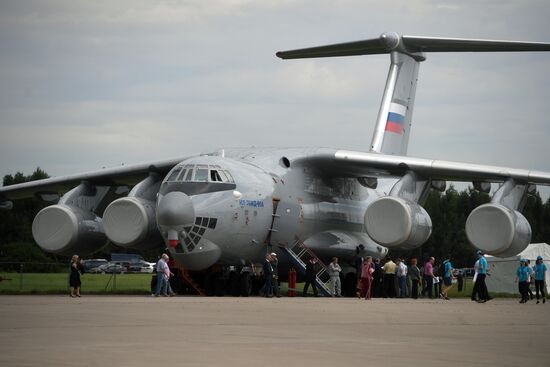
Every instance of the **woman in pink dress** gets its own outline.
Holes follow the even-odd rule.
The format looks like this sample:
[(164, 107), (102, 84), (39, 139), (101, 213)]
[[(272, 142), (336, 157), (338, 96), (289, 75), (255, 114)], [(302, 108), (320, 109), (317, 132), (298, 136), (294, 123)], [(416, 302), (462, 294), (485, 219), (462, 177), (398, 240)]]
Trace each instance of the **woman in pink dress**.
[(374, 271), (372, 260), (372, 257), (369, 256), (364, 259), (362, 266), (361, 277), (361, 296), (366, 299), (371, 299), (371, 295), (372, 275)]

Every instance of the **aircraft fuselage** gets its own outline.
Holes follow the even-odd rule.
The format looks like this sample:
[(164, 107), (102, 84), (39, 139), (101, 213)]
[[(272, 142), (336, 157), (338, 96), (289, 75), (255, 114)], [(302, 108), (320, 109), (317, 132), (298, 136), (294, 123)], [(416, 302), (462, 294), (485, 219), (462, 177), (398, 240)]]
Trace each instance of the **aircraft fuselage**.
[[(223, 157), (219, 155), (207, 155), (194, 157), (184, 160), (169, 173), (160, 187), (157, 203), (157, 216), (161, 232), (168, 241), (170, 230), (177, 231), (178, 244), (171, 248), (172, 255), (186, 268), (197, 270), (218, 263), (235, 265), (260, 262), (267, 252), (275, 251), (280, 246), (290, 246), (298, 239), (304, 241), (322, 256), (340, 256), (351, 258), (356, 254), (356, 248), (361, 245), (361, 253), (383, 257), (388, 251), (370, 240), (363, 229), (365, 211), (369, 203), (380, 196), (376, 191), (362, 186), (355, 178), (327, 178), (304, 167), (291, 167), (293, 155), (303, 154), (304, 150), (252, 150), (226, 150)], [(172, 195), (176, 199), (175, 191), (186, 195), (191, 203), (181, 207), (180, 212), (192, 206), (193, 216), (173, 220), (162, 217), (163, 207)], [(173, 173), (179, 169), (193, 170), (195, 177), (191, 178), (186, 172), (180, 172), (178, 177)], [(199, 174), (200, 168), (205, 171)]]

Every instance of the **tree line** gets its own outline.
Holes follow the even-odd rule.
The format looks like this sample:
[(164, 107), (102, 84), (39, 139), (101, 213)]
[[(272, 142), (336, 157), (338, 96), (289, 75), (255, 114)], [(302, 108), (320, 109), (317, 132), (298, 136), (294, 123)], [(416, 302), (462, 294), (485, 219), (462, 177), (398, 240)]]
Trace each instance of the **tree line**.
[[(427, 242), (418, 249), (396, 253), (392, 256), (400, 256), (405, 258), (416, 257), (422, 261), (426, 260), (429, 256), (433, 256), (440, 260), (449, 255), (455, 268), (472, 267), (476, 260), (476, 249), (468, 242), (465, 229), (465, 224), (468, 216), (475, 208), (490, 201), (490, 195), (478, 191), (471, 188), (458, 192), (451, 184), (449, 188), (443, 193), (436, 191), (431, 191), (424, 207), (431, 217), (433, 226), (432, 234)], [(550, 197), (544, 203), (538, 192), (533, 195), (529, 195), (522, 213), (531, 225), (532, 233), (531, 243), (550, 242)]]
[[(431, 192), (424, 206), (432, 219), (433, 231), (428, 241), (422, 247), (408, 251), (390, 251), (390, 256), (409, 258), (414, 256), (421, 260), (431, 256), (441, 259), (449, 254), (455, 267), (471, 267), (475, 261), (475, 248), (468, 242), (465, 231), (465, 222), (471, 211), (478, 206), (490, 201), (490, 196), (470, 188), (459, 192), (452, 185), (443, 193), (436, 191)], [(34, 198), (30, 198), (17, 201), (11, 211), (0, 211), (0, 262), (65, 262), (67, 258), (46, 253), (39, 248), (34, 242), (31, 228), (34, 217), (41, 209), (49, 204)], [(532, 242), (550, 242), (550, 198), (543, 202), (539, 194), (529, 195), (523, 214), (531, 225), (533, 235)], [(6, 186), (50, 177), (47, 173), (38, 167), (31, 175), (25, 175), (19, 171), (14, 175), (5, 175), (2, 184)], [(112, 244), (96, 252), (92, 257), (105, 257), (116, 250)]]

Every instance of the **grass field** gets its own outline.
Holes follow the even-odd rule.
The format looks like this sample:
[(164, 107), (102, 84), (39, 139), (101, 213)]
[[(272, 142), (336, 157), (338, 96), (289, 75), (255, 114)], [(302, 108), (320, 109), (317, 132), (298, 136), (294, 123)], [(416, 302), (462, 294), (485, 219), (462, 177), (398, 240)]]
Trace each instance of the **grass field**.
[[(0, 277), (3, 279), (0, 283), (0, 294), (60, 294), (68, 292), (68, 274), (64, 273), (23, 273), (21, 286), (21, 279), (19, 273), (0, 273)], [(145, 294), (150, 293), (150, 288), (151, 274), (116, 274), (116, 278), (110, 274), (85, 274), (81, 276), (82, 286), (81, 293), (94, 294), (110, 293), (119, 294)]]
[[(19, 273), (0, 273), (0, 294), (62, 294), (68, 292), (68, 274), (64, 273), (23, 273), (21, 283), (21, 277)], [(81, 276), (82, 284), (82, 294), (146, 294), (150, 293), (150, 288), (151, 274), (117, 274), (116, 278), (110, 274), (92, 274), (88, 273)], [(449, 293), (449, 297), (454, 298), (470, 297), (473, 286), (471, 279), (466, 279), (465, 286), (462, 292), (459, 292), (455, 283)], [(498, 294), (490, 293), (494, 297), (513, 297), (516, 295), (504, 294)], [(282, 294), (286, 294), (287, 287), (287, 283), (281, 283), (281, 288)], [(298, 283), (296, 287), (298, 296), (303, 288), (303, 283)]]

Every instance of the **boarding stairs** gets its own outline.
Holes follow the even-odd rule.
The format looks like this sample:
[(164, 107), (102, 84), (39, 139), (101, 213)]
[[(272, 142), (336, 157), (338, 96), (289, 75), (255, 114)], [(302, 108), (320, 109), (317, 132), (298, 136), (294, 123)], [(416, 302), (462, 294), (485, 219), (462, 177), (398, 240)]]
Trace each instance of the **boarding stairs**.
[(205, 292), (199, 285), (192, 277), (186, 269), (181, 266), (178, 262), (174, 261), (170, 261), (169, 265), (171, 268), (178, 269), (182, 281), (186, 282), (188, 284), (201, 296), (205, 296), (206, 294)]
[(284, 252), (285, 252), (291, 262), (301, 273), (305, 275), (306, 269), (306, 264), (310, 259), (315, 258), (318, 264), (321, 269), (316, 273), (315, 283), (319, 291), (325, 296), (333, 297), (333, 295), (330, 289), (330, 278), (327, 267), (316, 255), (313, 251), (306, 246), (304, 242), (295, 236), (295, 240), (290, 247), (279, 247)]

